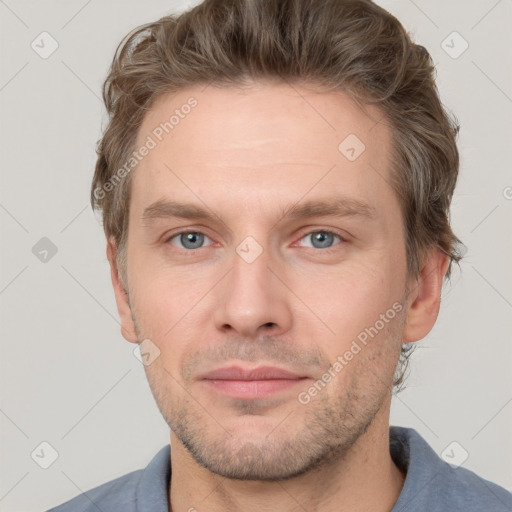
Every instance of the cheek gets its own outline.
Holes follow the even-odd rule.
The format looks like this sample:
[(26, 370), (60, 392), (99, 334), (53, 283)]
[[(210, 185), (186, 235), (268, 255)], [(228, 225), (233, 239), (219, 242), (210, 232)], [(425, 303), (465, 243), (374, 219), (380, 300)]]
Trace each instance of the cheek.
[[(197, 348), (196, 344), (211, 325), (211, 314), (205, 313), (205, 308), (208, 303), (209, 294), (218, 278), (218, 272), (213, 269), (200, 269), (196, 272), (192, 272), (182, 266), (174, 268), (163, 264), (156, 259), (145, 258), (144, 264), (140, 264), (138, 269), (135, 269), (138, 260), (132, 258), (133, 268), (138, 271), (133, 273), (134, 277), (129, 286), (133, 289), (132, 306), (142, 336), (149, 339), (157, 345), (160, 351), (160, 360), (167, 370), (179, 376), (179, 365), (187, 353)], [(147, 370), (158, 372), (156, 367)]]
[[(317, 322), (300, 322), (308, 336), (318, 340), (319, 345), (332, 365), (341, 358), (342, 369), (335, 379), (339, 383), (332, 388), (332, 393), (338, 393), (340, 389), (347, 389), (356, 384), (353, 379), (358, 380), (362, 386), (379, 388), (390, 381), (394, 372), (401, 344), (401, 311), (403, 311), (403, 283), (392, 274), (389, 265), (379, 264), (366, 265), (360, 262), (323, 277), (317, 275), (315, 287), (311, 282), (303, 283), (302, 292), (308, 291), (307, 298), (309, 307), (322, 321), (326, 328)], [(319, 326), (324, 334), (319, 337), (319, 329), (313, 326)]]
[(160, 346), (164, 344), (166, 339), (172, 336), (173, 330), (180, 320), (192, 306), (188, 303), (192, 301), (190, 288), (186, 287), (150, 264), (135, 266), (135, 260), (131, 271), (130, 288), (132, 309), (141, 332), (145, 337), (149, 338)]
[(394, 275), (392, 265), (373, 257), (365, 262), (361, 257), (360, 261), (348, 263), (336, 269), (332, 267), (318, 271), (311, 275), (302, 273), (298, 278), (294, 290), (299, 290), (298, 295), (305, 298), (306, 305), (323, 320), (336, 337), (344, 339), (356, 335), (359, 331), (372, 324), (396, 302), (402, 299), (404, 283)]

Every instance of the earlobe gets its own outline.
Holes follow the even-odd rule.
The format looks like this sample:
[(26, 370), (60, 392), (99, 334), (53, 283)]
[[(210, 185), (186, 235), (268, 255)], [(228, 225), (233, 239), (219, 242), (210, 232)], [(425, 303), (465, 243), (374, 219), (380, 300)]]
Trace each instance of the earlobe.
[(117, 307), (121, 322), (121, 333), (126, 340), (133, 343), (138, 342), (135, 326), (132, 315), (128, 294), (123, 285), (120, 278), (116, 260), (117, 251), (114, 239), (107, 240), (107, 257), (110, 265), (111, 273), (111, 278), (115, 296)]
[(417, 341), (425, 337), (432, 329), (438, 316), (440, 304), (443, 281), (449, 264), (449, 257), (438, 249), (432, 249), (423, 260), (420, 272), (416, 279), (409, 284), (409, 299), (408, 312), (403, 333), (403, 342), (405, 343)]

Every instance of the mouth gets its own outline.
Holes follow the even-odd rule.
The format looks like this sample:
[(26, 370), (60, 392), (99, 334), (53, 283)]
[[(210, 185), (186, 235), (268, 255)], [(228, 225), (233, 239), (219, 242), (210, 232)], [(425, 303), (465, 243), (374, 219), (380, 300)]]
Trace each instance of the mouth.
[(304, 382), (309, 377), (298, 374), (282, 368), (265, 366), (251, 369), (243, 368), (239, 366), (230, 366), (214, 370), (202, 376), (202, 382), (209, 387), (210, 390), (235, 398), (244, 399), (262, 399), (277, 393), (291, 390)]

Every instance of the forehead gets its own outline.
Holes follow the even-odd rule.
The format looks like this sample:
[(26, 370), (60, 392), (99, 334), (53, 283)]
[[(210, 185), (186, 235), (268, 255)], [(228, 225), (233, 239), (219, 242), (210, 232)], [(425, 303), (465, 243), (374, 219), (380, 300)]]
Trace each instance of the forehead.
[(262, 200), (262, 192), (273, 192), (275, 200), (282, 196), (299, 197), (314, 187), (316, 193), (342, 186), (344, 195), (356, 195), (366, 189), (366, 194), (385, 200), (392, 190), (384, 190), (389, 178), (391, 133), (380, 110), (371, 106), (360, 107), (347, 93), (339, 91), (325, 93), (292, 85), (255, 83), (248, 88), (203, 86), (196, 86), (160, 97), (145, 117), (138, 134), (136, 147), (151, 146), (134, 171), (133, 200), (142, 206), (163, 196), (173, 196), (179, 191), (201, 195), (208, 194), (213, 200), (231, 199), (235, 193), (243, 192), (246, 202)]

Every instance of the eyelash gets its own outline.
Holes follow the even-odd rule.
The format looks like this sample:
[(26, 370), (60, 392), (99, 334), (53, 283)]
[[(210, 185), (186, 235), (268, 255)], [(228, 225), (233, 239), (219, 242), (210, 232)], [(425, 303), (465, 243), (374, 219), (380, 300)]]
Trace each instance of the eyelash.
[(300, 241), (309, 236), (316, 233), (320, 233), (332, 235), (340, 240), (337, 244), (334, 240), (332, 246), (324, 248), (306, 247), (307, 249), (311, 249), (323, 252), (328, 253), (332, 251), (337, 250), (338, 245), (339, 245), (347, 240), (337, 232), (332, 230), (326, 229), (316, 229), (305, 233), (300, 237), (299, 241)]
[[(307, 232), (300, 237), (299, 241), (315, 233), (323, 233), (331, 235), (340, 239), (340, 243), (347, 242), (346, 238), (345, 238), (335, 231), (327, 229), (317, 229)], [(190, 233), (203, 235), (211, 240), (209, 236), (202, 232), (197, 230), (184, 230), (173, 234), (165, 239), (166, 244), (170, 243), (173, 239), (181, 235)], [(333, 246), (325, 248), (321, 248), (307, 247), (310, 249), (316, 249), (323, 252), (328, 252), (335, 249), (339, 244), (334, 244)], [(196, 249), (183, 249), (179, 247), (175, 248), (181, 251), (189, 253), (197, 251), (206, 247), (200, 247)]]

